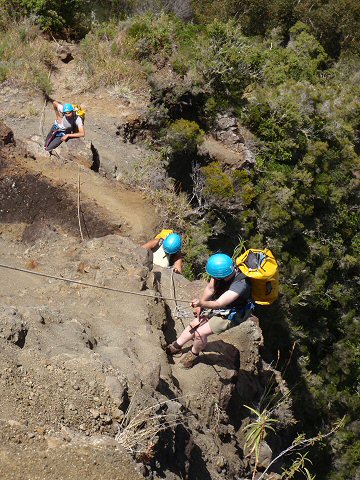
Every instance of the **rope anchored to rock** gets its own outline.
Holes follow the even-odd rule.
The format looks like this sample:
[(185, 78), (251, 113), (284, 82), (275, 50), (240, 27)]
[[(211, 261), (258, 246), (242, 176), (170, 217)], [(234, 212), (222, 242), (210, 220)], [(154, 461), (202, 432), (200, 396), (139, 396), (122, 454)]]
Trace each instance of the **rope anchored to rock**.
[(189, 304), (191, 300), (180, 299), (176, 299), (172, 297), (164, 297), (161, 295), (157, 295), (149, 294), (142, 292), (137, 292), (115, 288), (103, 286), (95, 284), (67, 278), (55, 276), (43, 273), (33, 271), (17, 267), (15, 267), (3, 264), (0, 264), (0, 267), (6, 269), (26, 273), (37, 276), (58, 280), (83, 286), (91, 287), (105, 290), (127, 294), (131, 295), (149, 297), (155, 299), (160, 299), (168, 301), (175, 301)]

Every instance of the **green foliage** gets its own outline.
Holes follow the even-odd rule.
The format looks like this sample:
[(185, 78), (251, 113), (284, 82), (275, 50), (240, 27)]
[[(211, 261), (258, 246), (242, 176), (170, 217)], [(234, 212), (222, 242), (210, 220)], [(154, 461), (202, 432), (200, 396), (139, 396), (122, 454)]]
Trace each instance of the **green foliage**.
[(308, 453), (302, 454), (298, 453), (296, 458), (293, 462), (289, 468), (285, 469), (282, 474), (282, 478), (286, 479), (286, 480), (294, 478), (298, 472), (303, 474), (307, 480), (315, 480), (315, 476), (312, 475), (306, 466), (308, 463), (312, 464), (309, 458), (307, 458)]
[(244, 36), (239, 28), (235, 24), (218, 22), (215, 21), (207, 26), (206, 37), (201, 47), (198, 67), (202, 74), (206, 83), (207, 88), (211, 88), (218, 96), (223, 97), (240, 98), (246, 87), (251, 81), (254, 75), (252, 60), (252, 49), (251, 42)]
[(360, 19), (359, 12), (360, 8), (358, 0), (305, 0), (298, 2), (283, 0), (270, 0), (265, 3), (260, 0), (207, 0), (203, 2), (193, 2), (195, 14), (203, 23), (210, 22), (216, 18), (225, 21), (229, 20), (235, 17), (239, 19), (246, 35), (269, 35), (273, 29), (276, 29), (282, 41), (286, 38), (291, 27), (298, 21), (304, 22), (313, 35), (320, 41), (331, 55), (338, 56), (341, 50), (347, 49), (356, 52), (359, 48), (360, 40), (359, 29)]
[(269, 431), (275, 431), (272, 425), (278, 423), (278, 420), (271, 418), (271, 413), (265, 409), (261, 412), (254, 409), (250, 407), (245, 405), (245, 407), (251, 411), (256, 417), (256, 418), (253, 422), (249, 424), (244, 428), (244, 432), (247, 432), (245, 436), (245, 449), (248, 453), (250, 455), (254, 454), (255, 458), (255, 472), (256, 472), (258, 461), (259, 463), (260, 450), (261, 446), (267, 435)]
[(127, 30), (127, 38), (129, 50), (133, 57), (139, 60), (143, 60), (147, 59), (154, 60), (156, 55), (161, 54), (164, 58), (169, 58), (173, 50), (176, 26), (178, 21), (164, 14), (157, 16), (149, 14), (134, 19), (129, 26)]
[(249, 207), (256, 196), (255, 190), (250, 177), (249, 173), (245, 170), (236, 170), (232, 173), (231, 178), (234, 190), (241, 198), (242, 202), (244, 206)]
[(223, 171), (219, 163), (214, 162), (209, 165), (201, 168), (201, 171), (205, 178), (204, 196), (210, 200), (214, 203), (233, 197), (234, 193), (234, 189), (232, 184), (228, 176)]
[(264, 76), (269, 83), (275, 84), (279, 84), (291, 79), (298, 81), (316, 81), (326, 67), (328, 58), (323, 48), (316, 38), (309, 34), (305, 24), (298, 22), (295, 26), (290, 29), (290, 40), (286, 48), (276, 47), (266, 52), (266, 58), (264, 68)]
[(53, 0), (14, 0), (8, 3), (0, 2), (0, 11), (3, 9), (8, 18), (18, 19), (22, 17), (32, 17), (42, 31), (63, 35), (73, 38), (78, 38), (83, 36), (90, 27), (90, 22), (86, 14), (88, 11), (88, 5), (82, 0), (64, 0), (60, 2)]
[(185, 232), (183, 251), (185, 258), (184, 269), (183, 274), (190, 280), (195, 280), (200, 272), (204, 271), (204, 266), (209, 256), (210, 252), (207, 246), (207, 242), (208, 238), (211, 233), (211, 228), (206, 222), (202, 222), (195, 226), (190, 225)]
[(166, 142), (171, 148), (174, 153), (181, 152), (185, 151), (195, 153), (198, 145), (202, 142), (204, 132), (203, 131), (196, 122), (183, 119), (179, 119), (168, 126), (166, 133)]
[(342, 48), (356, 51), (359, 47), (360, 43), (359, 28), (360, 16), (359, 18), (360, 8), (359, 3), (355, 0), (327, 0), (326, 2), (319, 0), (312, 2), (306, 0), (296, 4), (294, 14), (301, 19), (303, 18), (315, 34), (322, 42), (325, 47), (332, 55), (337, 56)]

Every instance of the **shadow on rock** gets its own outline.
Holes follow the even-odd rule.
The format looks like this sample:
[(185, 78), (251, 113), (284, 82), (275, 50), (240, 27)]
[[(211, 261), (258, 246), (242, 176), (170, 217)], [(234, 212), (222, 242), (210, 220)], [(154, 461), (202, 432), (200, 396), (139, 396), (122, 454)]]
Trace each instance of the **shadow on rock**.
[(238, 349), (232, 345), (221, 340), (216, 340), (218, 341), (209, 342), (206, 347), (205, 351), (207, 355), (202, 355), (199, 360), (199, 362), (204, 363), (210, 365), (221, 367), (231, 370), (238, 369), (240, 364), (240, 355)]

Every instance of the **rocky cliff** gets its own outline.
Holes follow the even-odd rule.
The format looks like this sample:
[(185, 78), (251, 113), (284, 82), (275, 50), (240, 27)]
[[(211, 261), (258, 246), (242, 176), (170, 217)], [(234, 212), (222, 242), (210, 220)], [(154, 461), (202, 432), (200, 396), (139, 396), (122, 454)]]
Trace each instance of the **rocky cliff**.
[[(165, 353), (165, 345), (175, 339), (191, 315), (187, 302), (205, 286), (202, 282), (190, 282), (180, 276), (149, 265), (147, 253), (138, 246), (152, 231), (155, 214), (143, 198), (77, 163), (29, 154), (24, 146), (16, 146), (12, 131), (1, 123), (0, 178), (1, 221), (0, 228), (0, 345), (1, 422), (0, 473), (2, 479), (93, 479), (182, 478), (197, 479), (248, 478), (253, 459), (245, 456), (243, 427), (249, 414), (243, 406), (259, 399), (270, 378), (276, 378), (274, 389), (285, 388), (280, 378), (262, 361), (259, 351), (263, 340), (258, 320), (254, 317), (222, 336), (212, 338), (196, 366), (190, 371), (179, 369), (179, 359), (170, 360)], [(268, 445), (263, 451), (260, 468), (266, 467), (272, 455)]]

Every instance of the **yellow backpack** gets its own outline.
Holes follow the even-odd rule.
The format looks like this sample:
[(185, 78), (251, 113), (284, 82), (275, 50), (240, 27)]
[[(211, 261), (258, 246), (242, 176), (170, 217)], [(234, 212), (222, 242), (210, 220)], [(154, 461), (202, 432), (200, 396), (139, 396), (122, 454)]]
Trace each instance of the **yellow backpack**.
[(269, 249), (259, 250), (261, 249), (249, 249), (239, 257), (236, 260), (236, 264), (242, 273), (251, 279), (252, 297), (255, 303), (262, 305), (270, 305), (278, 298), (279, 290), (279, 267), (272, 253)]
[(72, 104), (72, 105), (77, 116), (81, 118), (84, 125), (85, 119), (85, 109), (81, 106), (77, 104)]
[(174, 231), (170, 229), (164, 229), (154, 238), (159, 239), (164, 239), (169, 235), (173, 233), (174, 233)]

